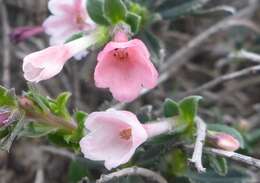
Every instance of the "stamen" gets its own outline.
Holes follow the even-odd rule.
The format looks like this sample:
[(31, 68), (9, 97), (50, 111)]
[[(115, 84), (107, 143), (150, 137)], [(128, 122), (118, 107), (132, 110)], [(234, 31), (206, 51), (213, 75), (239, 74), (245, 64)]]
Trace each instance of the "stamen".
[(114, 49), (114, 51), (113, 56), (120, 60), (121, 61), (127, 59), (129, 55), (128, 54), (127, 48), (123, 49), (119, 49), (118, 48)]
[(125, 140), (129, 140), (130, 139), (132, 135), (132, 131), (131, 128), (126, 129), (122, 130), (119, 134), (120, 138), (124, 139)]

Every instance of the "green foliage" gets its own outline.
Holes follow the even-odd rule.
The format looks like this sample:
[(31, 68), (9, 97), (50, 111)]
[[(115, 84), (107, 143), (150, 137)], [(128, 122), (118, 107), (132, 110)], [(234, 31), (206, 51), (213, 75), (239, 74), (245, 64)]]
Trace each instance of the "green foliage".
[(241, 149), (242, 148), (246, 147), (245, 146), (245, 142), (243, 137), (240, 133), (240, 132), (233, 128), (223, 124), (209, 124), (208, 126), (208, 130), (213, 131), (219, 132), (223, 132), (231, 135), (239, 141)]
[(129, 12), (128, 14), (127, 12), (126, 19), (126, 23), (130, 25), (132, 32), (136, 34), (139, 30), (140, 28), (141, 21), (141, 17), (139, 15)]
[(79, 149), (79, 142), (84, 135), (85, 135), (84, 130), (84, 125), (85, 119), (87, 116), (86, 112), (78, 111), (76, 113), (75, 111), (74, 117), (76, 121), (77, 125), (77, 129), (72, 132), (69, 133), (62, 130), (55, 131), (55, 133), (50, 133), (48, 136), (49, 140), (53, 143), (59, 146), (70, 148), (76, 151), (80, 150)]
[(55, 128), (51, 126), (45, 125), (47, 124), (42, 124), (38, 122), (28, 122), (30, 123), (26, 123), (19, 136), (27, 137), (32, 138), (38, 138), (46, 136), (49, 134), (57, 131), (57, 128)]
[(212, 155), (207, 156), (209, 157), (209, 161), (210, 165), (217, 174), (221, 176), (226, 176), (228, 172), (228, 167), (227, 160), (225, 158), (221, 157), (214, 156)]
[(126, 17), (127, 12), (127, 8), (123, 1), (121, 0), (105, 0), (104, 5), (104, 13), (107, 18), (112, 24), (116, 24), (120, 22), (120, 21), (124, 21)]
[(77, 183), (84, 177), (89, 177), (90, 175), (90, 174), (86, 166), (80, 162), (76, 160), (72, 161), (71, 161), (69, 166), (69, 170), (68, 177), (69, 183)]
[(67, 109), (68, 102), (71, 95), (72, 94), (68, 92), (64, 92), (64, 93), (59, 94), (57, 98), (54, 100), (50, 100), (49, 98), (49, 105), (48, 105), (50, 108), (51, 112), (58, 116), (63, 117), (65, 119), (70, 119), (70, 115)]
[(3, 108), (7, 107), (8, 108), (12, 108), (17, 107), (17, 100), (15, 94), (13, 90), (9, 90), (1, 86), (0, 87), (0, 107)]
[(168, 164), (168, 170), (170, 173), (171, 174), (178, 176), (183, 176), (186, 172), (188, 168), (188, 163), (186, 153), (184, 152), (180, 149), (174, 149), (166, 158), (166, 160)]
[(104, 14), (104, 0), (88, 0), (87, 3), (87, 7), (88, 13), (92, 20), (96, 22), (97, 24), (104, 25), (109, 25), (109, 23), (107, 19)]
[(167, 98), (164, 103), (163, 110), (164, 108), (164, 116), (167, 117), (171, 117), (175, 116), (179, 114), (179, 108), (178, 103), (174, 101), (171, 99)]
[(199, 101), (203, 98), (200, 96), (190, 96), (183, 99), (183, 100), (179, 102), (179, 106), (180, 114), (181, 118), (186, 122), (190, 124), (191, 123), (193, 123), (197, 114), (198, 107)]

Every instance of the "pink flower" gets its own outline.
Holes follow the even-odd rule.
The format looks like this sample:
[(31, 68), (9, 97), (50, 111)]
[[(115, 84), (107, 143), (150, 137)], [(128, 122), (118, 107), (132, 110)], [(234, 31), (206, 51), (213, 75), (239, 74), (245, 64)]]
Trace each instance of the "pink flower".
[(134, 114), (126, 111), (121, 111), (109, 110), (105, 112), (95, 112), (90, 114), (87, 119), (85, 123), (86, 128), (89, 132), (85, 137), (81, 139), (80, 144), (81, 150), (85, 157), (92, 160), (101, 161), (105, 161), (105, 167), (109, 170), (116, 167), (129, 161), (135, 151), (141, 144), (147, 140), (148, 136), (145, 130)]
[(125, 102), (129, 102), (137, 98), (140, 92), (143, 87), (149, 89), (153, 88), (156, 86), (158, 78), (158, 73), (150, 59), (150, 55), (148, 50), (142, 41), (138, 39), (134, 39), (129, 41), (126, 35), (122, 32), (118, 32), (115, 37), (115, 41), (108, 43), (105, 47), (99, 54), (97, 59), (98, 61), (97, 65), (95, 69), (94, 77), (95, 81), (97, 87), (102, 88), (109, 88), (114, 98), (120, 101)]
[(136, 149), (149, 138), (168, 132), (172, 130), (173, 123), (172, 119), (170, 120), (166, 120), (154, 123), (148, 123), (143, 125), (139, 122), (137, 118), (133, 113), (126, 111), (119, 111), (112, 109), (110, 109), (104, 112), (95, 112), (90, 114), (87, 119), (85, 123), (85, 127), (89, 132), (85, 137), (81, 139), (80, 144), (81, 150), (85, 157), (92, 160), (101, 161), (105, 161), (105, 167), (109, 170), (127, 162), (128, 162), (133, 155)]
[(83, 37), (76, 40), (70, 42), (66, 44), (59, 45), (50, 47), (40, 51), (36, 52), (33, 53), (26, 56), (23, 61), (23, 67), (24, 75), (25, 79), (31, 82), (38, 82), (40, 81), (49, 79), (60, 73), (65, 63), (73, 56), (84, 50), (92, 44), (93, 44), (93, 38), (89, 37)]
[(83, 31), (87, 31), (93, 29), (95, 26), (94, 22), (92, 21), (88, 15), (86, 8), (86, 0), (50, 0), (48, 4), (49, 9), (52, 14), (51, 16), (50, 16), (44, 21), (43, 26), (45, 28), (45, 32), (51, 36), (50, 41), (50, 45), (61, 44), (65, 42), (65, 41), (75, 34)]
[(21, 27), (15, 28), (13, 32), (11, 32), (10, 37), (10, 39), (16, 43), (18, 43), (27, 39), (33, 36), (35, 36), (43, 32), (43, 27), (41, 26), (24, 26), (26, 27)]

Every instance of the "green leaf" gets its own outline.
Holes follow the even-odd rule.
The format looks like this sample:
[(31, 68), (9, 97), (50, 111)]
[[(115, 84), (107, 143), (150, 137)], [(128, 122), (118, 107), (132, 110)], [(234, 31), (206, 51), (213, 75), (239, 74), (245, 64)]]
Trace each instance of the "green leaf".
[(218, 175), (223, 176), (227, 175), (228, 171), (228, 166), (227, 161), (226, 159), (222, 157), (218, 157), (210, 155), (207, 157), (209, 157), (209, 161), (210, 165), (215, 171)]
[(69, 171), (68, 175), (69, 183), (77, 183), (84, 177), (88, 177), (90, 174), (86, 166), (85, 166), (80, 162), (76, 160), (75, 161), (71, 161), (70, 165), (69, 166)]
[(198, 106), (199, 102), (202, 98), (201, 96), (190, 96), (185, 98), (179, 102), (179, 106), (181, 118), (186, 122), (190, 124), (194, 122), (195, 118), (197, 115)]
[(17, 102), (15, 94), (13, 90), (9, 90), (1, 86), (0, 87), (0, 105), (1, 109), (3, 107), (13, 108), (17, 106)]
[(105, 0), (104, 5), (104, 12), (107, 18), (113, 24), (115, 24), (121, 21), (124, 21), (126, 17), (127, 11), (127, 10), (126, 6), (122, 0)]
[(179, 107), (177, 102), (176, 102), (171, 99), (167, 98), (164, 103), (164, 116), (167, 117), (172, 117), (178, 115), (179, 111)]
[(31, 123), (27, 123), (24, 127), (22, 131), (19, 136), (27, 137), (32, 138), (39, 138), (44, 136), (48, 136), (47, 135), (56, 131), (57, 131), (57, 129), (53, 127), (43, 124), (35, 122), (29, 122)]
[(68, 102), (71, 95), (72, 94), (68, 92), (64, 92), (60, 94), (59, 95), (55, 100), (54, 99), (52, 103), (50, 102), (49, 104), (52, 112), (57, 115), (65, 118), (66, 119), (70, 119), (70, 115), (67, 109)]
[(91, 19), (98, 24), (103, 25), (109, 25), (109, 23), (107, 19), (104, 14), (104, 0), (88, 0), (87, 3), (87, 7), (88, 13)]
[(241, 149), (242, 148), (246, 147), (245, 146), (245, 142), (243, 137), (240, 132), (236, 130), (236, 129), (223, 124), (208, 124), (207, 126), (208, 130), (212, 131), (223, 132), (231, 135), (239, 141)]
[(131, 29), (132, 32), (136, 34), (139, 30), (140, 28), (141, 21), (141, 17), (139, 15), (132, 13), (128, 12), (130, 13), (127, 13), (126, 18), (126, 23), (130, 25)]
[(188, 167), (188, 163), (186, 154), (180, 149), (175, 149), (166, 159), (168, 163), (168, 168), (171, 174), (173, 174), (177, 176), (183, 176), (186, 172)]

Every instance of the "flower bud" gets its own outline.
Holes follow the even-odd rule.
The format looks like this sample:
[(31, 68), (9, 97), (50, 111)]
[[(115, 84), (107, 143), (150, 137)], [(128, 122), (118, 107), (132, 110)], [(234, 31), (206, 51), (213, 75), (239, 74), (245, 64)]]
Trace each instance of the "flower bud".
[(11, 113), (12, 112), (1, 110), (0, 111), (0, 127), (8, 123)]
[(43, 32), (44, 31), (42, 26), (28, 26), (24, 27), (19, 27), (13, 30), (15, 31), (11, 32), (10, 37), (10, 38), (13, 42), (18, 43), (23, 41), (29, 38), (37, 35)]
[(208, 139), (209, 143), (217, 148), (220, 148), (224, 150), (231, 151), (235, 151), (239, 149), (240, 145), (239, 141), (231, 135), (225, 133), (219, 132), (212, 132), (208, 137)]

